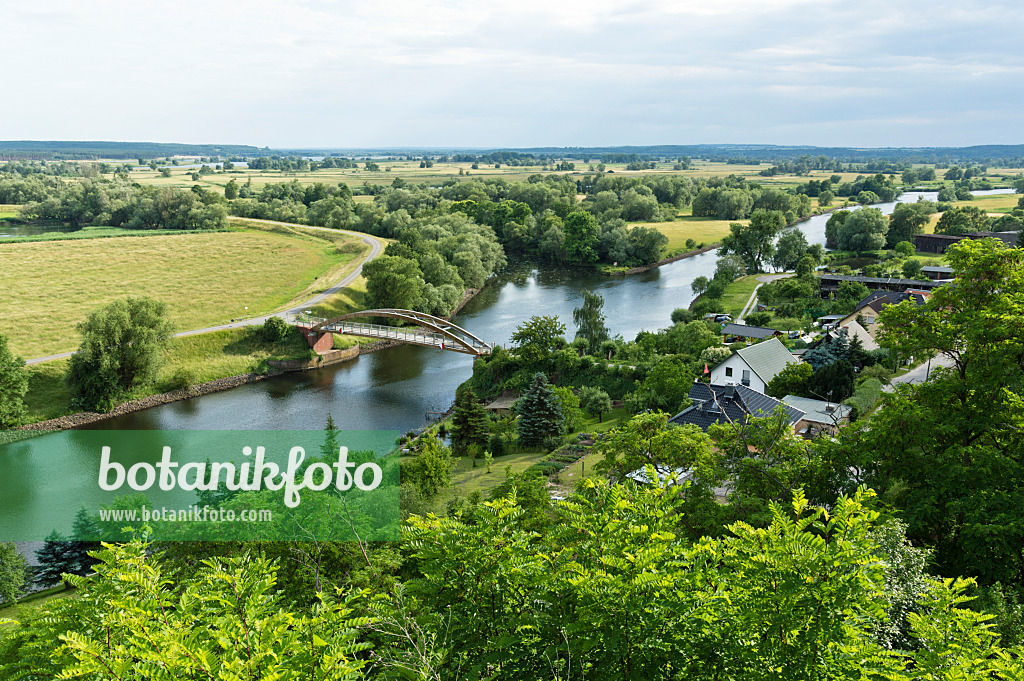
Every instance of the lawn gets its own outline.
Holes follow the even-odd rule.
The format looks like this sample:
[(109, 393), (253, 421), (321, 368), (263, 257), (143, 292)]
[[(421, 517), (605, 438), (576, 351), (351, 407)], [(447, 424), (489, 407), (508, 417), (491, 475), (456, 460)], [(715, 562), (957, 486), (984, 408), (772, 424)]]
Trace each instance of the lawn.
[(733, 316), (734, 319), (739, 316), (759, 282), (757, 280), (757, 275), (749, 275), (736, 280), (726, 286), (723, 295), (722, 300), (725, 312)]
[[(163, 356), (163, 362), (155, 381), (132, 394), (128, 399), (136, 399), (180, 388), (179, 380), (185, 376), (192, 385), (227, 377), (266, 370), (266, 359), (306, 358), (311, 349), (297, 332), (288, 342), (268, 346), (255, 338), (252, 329), (231, 329), (184, 337), (173, 338)], [(68, 359), (28, 365), (29, 390), (25, 400), (28, 411), (28, 423), (59, 417), (76, 411), (70, 406), (71, 394), (65, 383)]]
[(331, 237), (346, 240), (344, 244), (309, 235), (246, 230), (216, 233), (0, 244), (0, 332), (9, 337), (13, 352), (26, 358), (74, 350), (80, 341), (74, 327), (90, 312), (126, 295), (145, 295), (167, 303), (169, 319), (178, 330), (195, 329), (272, 311), (326, 288), (341, 272), (355, 264), (358, 239), (339, 234)]
[(17, 217), (22, 206), (15, 204), (0, 204), (0, 219), (5, 218)]
[[(52, 588), (29, 595), (13, 604), (0, 605), (0, 619), (6, 619), (18, 621), (30, 619), (41, 614), (46, 607), (49, 601), (61, 598), (77, 598), (77, 591), (66, 589), (60, 585)], [(5, 626), (17, 626), (15, 625), (0, 625), (0, 630)]]
[(729, 225), (733, 222), (747, 223), (747, 220), (720, 220), (712, 218), (686, 216), (670, 222), (650, 223), (635, 223), (631, 227), (641, 226), (654, 227), (664, 234), (669, 240), (665, 253), (670, 255), (693, 250), (685, 245), (688, 239), (693, 239), (697, 246), (715, 244), (730, 232)]

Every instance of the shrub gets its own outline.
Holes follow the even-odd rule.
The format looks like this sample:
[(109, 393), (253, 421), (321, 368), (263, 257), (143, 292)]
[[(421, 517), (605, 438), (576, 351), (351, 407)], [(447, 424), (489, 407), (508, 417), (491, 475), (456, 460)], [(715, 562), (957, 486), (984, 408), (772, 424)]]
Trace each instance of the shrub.
[(267, 343), (280, 343), (287, 339), (292, 327), (279, 317), (269, 317), (260, 328), (259, 335), (261, 340)]
[(182, 390), (190, 388), (196, 384), (197, 380), (195, 372), (185, 367), (180, 367), (174, 371), (169, 381), (169, 386), (171, 390)]
[(853, 411), (850, 416), (850, 420), (852, 421), (867, 413), (873, 407), (880, 397), (882, 390), (882, 383), (878, 378), (870, 377), (861, 381), (856, 388), (853, 395), (842, 403), (852, 407)]
[(500, 435), (496, 434), (492, 434), (488, 441), (488, 449), (494, 457), (502, 456), (506, 454), (508, 450), (507, 444), (504, 438)]

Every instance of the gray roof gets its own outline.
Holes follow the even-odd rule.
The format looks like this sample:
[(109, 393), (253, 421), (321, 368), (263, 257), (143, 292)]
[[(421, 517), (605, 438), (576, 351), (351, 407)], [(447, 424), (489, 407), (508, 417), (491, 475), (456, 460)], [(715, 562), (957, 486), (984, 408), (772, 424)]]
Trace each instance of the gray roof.
[(803, 416), (805, 412), (742, 385), (732, 386), (710, 385), (698, 382), (692, 385), (688, 396), (694, 401), (691, 406), (671, 418), (669, 422), (679, 425), (694, 424), (706, 431), (709, 426), (716, 423), (745, 423), (748, 417), (767, 417), (780, 407), (784, 409), (791, 424), (798, 422)]
[(778, 330), (764, 327), (753, 326), (731, 323), (725, 326), (722, 330), (722, 334), (728, 336), (738, 336), (747, 338), (764, 339), (772, 336), (780, 332)]
[(923, 272), (950, 273), (950, 274), (954, 272), (953, 267), (943, 266), (934, 266), (926, 265), (921, 268)]
[(768, 384), (786, 365), (799, 362), (778, 338), (771, 338), (760, 343), (740, 349), (737, 353), (763, 382)]
[(802, 419), (811, 422), (832, 425), (849, 415), (852, 408), (846, 405), (791, 395), (786, 395), (782, 401), (786, 404), (805, 413)]

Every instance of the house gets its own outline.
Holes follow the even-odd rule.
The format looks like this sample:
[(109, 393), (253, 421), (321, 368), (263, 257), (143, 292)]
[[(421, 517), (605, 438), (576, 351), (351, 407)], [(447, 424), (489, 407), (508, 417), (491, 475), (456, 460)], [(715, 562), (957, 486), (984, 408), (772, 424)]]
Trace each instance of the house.
[(877, 331), (878, 314), (887, 306), (901, 303), (908, 300), (919, 306), (923, 305), (932, 292), (928, 290), (909, 289), (903, 292), (895, 292), (879, 290), (874, 291), (858, 303), (854, 311), (842, 319), (839, 323), (839, 327), (844, 327), (853, 322), (858, 322), (873, 339)]
[(790, 424), (795, 427), (804, 415), (803, 411), (741, 385), (710, 385), (697, 382), (691, 388), (689, 395), (693, 404), (668, 421), (678, 425), (691, 424), (696, 425), (705, 431), (714, 423), (745, 423), (748, 418), (769, 416), (781, 407), (785, 411)]
[(846, 405), (791, 395), (787, 395), (781, 402), (804, 414), (796, 425), (796, 432), (808, 439), (815, 437), (822, 434), (833, 435), (837, 433), (840, 426), (848, 422), (852, 408)]
[(740, 349), (710, 371), (710, 382), (716, 385), (742, 385), (763, 394), (767, 385), (786, 365), (800, 363), (782, 343), (779, 339), (773, 337), (763, 342)]
[(753, 340), (762, 340), (773, 337), (781, 336), (781, 331), (769, 328), (730, 323), (723, 327), (722, 333), (727, 339), (731, 338)]
[(485, 405), (485, 409), (503, 416), (511, 413), (513, 405), (519, 399), (519, 392), (503, 391), (502, 395), (489, 404)]

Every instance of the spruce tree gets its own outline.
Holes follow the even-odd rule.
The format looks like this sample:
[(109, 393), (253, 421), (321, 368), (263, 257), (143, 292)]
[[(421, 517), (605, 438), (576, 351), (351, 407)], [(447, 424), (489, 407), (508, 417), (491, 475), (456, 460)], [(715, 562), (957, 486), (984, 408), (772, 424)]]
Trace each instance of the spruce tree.
[(75, 561), (76, 568), (68, 571), (83, 576), (93, 572), (93, 566), (100, 561), (88, 555), (90, 551), (99, 551), (102, 547), (100, 541), (100, 529), (95, 519), (88, 512), (83, 506), (76, 514), (72, 527), (71, 544), (71, 558)]
[(477, 400), (471, 388), (467, 387), (457, 394), (452, 418), (451, 439), (453, 453), (458, 456), (464, 456), (470, 452), (470, 447), (475, 444), (481, 452), (485, 449), (488, 443), (489, 431), (489, 418), (483, 404)]
[(79, 566), (73, 548), (73, 543), (55, 529), (45, 538), (43, 547), (36, 552), (36, 557), (39, 563), (35, 575), (35, 581), (45, 588), (62, 582), (62, 573), (76, 573)]
[(559, 400), (544, 374), (538, 373), (534, 375), (531, 386), (515, 405), (515, 411), (518, 417), (516, 424), (518, 436), (521, 443), (528, 446), (542, 444), (546, 437), (561, 435), (564, 427), (564, 418)]

